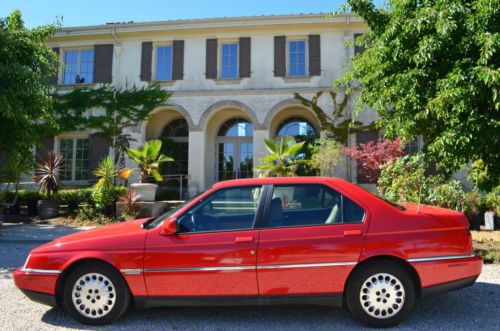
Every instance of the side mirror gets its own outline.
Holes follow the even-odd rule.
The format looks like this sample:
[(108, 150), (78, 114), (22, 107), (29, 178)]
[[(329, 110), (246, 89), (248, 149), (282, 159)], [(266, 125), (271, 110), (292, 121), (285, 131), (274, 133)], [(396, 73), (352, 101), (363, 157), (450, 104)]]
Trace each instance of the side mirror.
[(160, 231), (160, 235), (165, 236), (171, 236), (176, 234), (177, 232), (177, 219), (173, 218), (168, 218), (162, 223)]

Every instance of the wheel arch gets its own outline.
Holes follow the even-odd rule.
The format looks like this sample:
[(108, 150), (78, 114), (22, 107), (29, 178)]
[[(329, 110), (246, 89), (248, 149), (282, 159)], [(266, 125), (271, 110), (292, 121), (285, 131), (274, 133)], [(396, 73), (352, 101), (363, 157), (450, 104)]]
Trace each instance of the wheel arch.
[(410, 276), (415, 286), (415, 290), (417, 298), (420, 298), (421, 294), (421, 281), (417, 271), (412, 265), (405, 260), (397, 256), (391, 255), (376, 255), (368, 258), (358, 263), (353, 269), (350, 273), (344, 285), (343, 295), (345, 302), (345, 297), (349, 283), (353, 277), (356, 273), (367, 265), (374, 262), (379, 261), (386, 261), (394, 263), (402, 267)]
[(108, 261), (94, 257), (85, 257), (73, 261), (69, 264), (65, 268), (60, 275), (57, 280), (56, 287), (56, 301), (58, 305), (62, 305), (62, 299), (64, 287), (66, 281), (69, 275), (76, 269), (83, 264), (91, 262), (102, 264), (109, 266), (115, 270), (120, 276), (125, 283), (128, 289), (129, 293), (132, 293), (130, 289), (129, 285), (127, 281), (118, 268), (114, 265)]

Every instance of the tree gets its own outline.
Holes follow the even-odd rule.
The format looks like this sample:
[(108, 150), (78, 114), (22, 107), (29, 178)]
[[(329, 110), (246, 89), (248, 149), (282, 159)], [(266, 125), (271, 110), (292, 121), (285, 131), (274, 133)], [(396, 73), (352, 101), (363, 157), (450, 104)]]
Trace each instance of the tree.
[(299, 165), (306, 162), (306, 160), (301, 160), (296, 157), (306, 142), (296, 143), (295, 139), (292, 137), (281, 137), (278, 143), (270, 139), (266, 139), (264, 142), (269, 153), (267, 156), (260, 158), (261, 165), (256, 168), (262, 171), (262, 177), (273, 176), (284, 177), (289, 176), (293, 176), (295, 175)]
[(357, 101), (357, 109), (373, 108), (381, 117), (381, 124), (386, 130), (386, 136), (390, 138), (398, 136), (405, 140), (413, 140), (418, 134), (427, 138), (423, 152), (437, 162), (438, 168), (448, 174), (453, 173), (469, 161), (481, 160), (491, 179), (496, 183), (500, 183), (500, 74), (499, 70), (500, 58), (500, 0), (446, 1), (426, 1), (392, 0), (384, 8), (376, 8), (372, 2), (367, 0), (348, 0), (347, 10), (351, 10), (364, 19), (370, 28), (368, 32), (354, 42), (368, 47), (365, 52), (354, 57), (346, 74), (336, 84), (347, 86), (347, 94), (357, 87), (361, 86)]
[(347, 156), (356, 161), (361, 168), (364, 176), (370, 181), (377, 181), (380, 175), (381, 167), (386, 164), (393, 161), (404, 154), (403, 150), (403, 146), (398, 138), (393, 141), (386, 139), (380, 139), (377, 141), (370, 141), (365, 144), (360, 144), (355, 147), (344, 147), (342, 151)]
[[(78, 130), (84, 128), (95, 129), (98, 134), (108, 139), (114, 151), (114, 164), (118, 166), (124, 166), (124, 155), (130, 144), (131, 136), (125, 133), (124, 129), (136, 126), (147, 118), (154, 109), (164, 104), (171, 97), (172, 93), (161, 88), (159, 84), (151, 84), (144, 87), (121, 88), (111, 85), (104, 85), (94, 89), (84, 88), (77, 88), (67, 93), (54, 92), (53, 97), (56, 101), (54, 106), (55, 116), (60, 124), (57, 132)], [(96, 109), (103, 109), (103, 112), (94, 112), (90, 115), (88, 113)]]
[(44, 40), (53, 34), (59, 23), (30, 29), (25, 28), (20, 10), (15, 10), (7, 18), (0, 18), (0, 155), (12, 160), (27, 159), (32, 155), (31, 147), (37, 144), (55, 124), (51, 109), (51, 89), (50, 78), (57, 73), (58, 61), (55, 53), (44, 45)]
[(311, 157), (308, 163), (313, 169), (317, 169), (322, 176), (333, 176), (335, 173), (335, 168), (338, 163), (340, 159), (342, 149), (342, 145), (334, 139), (325, 137), (323, 137), (316, 140), (314, 144), (310, 146), (311, 153)]

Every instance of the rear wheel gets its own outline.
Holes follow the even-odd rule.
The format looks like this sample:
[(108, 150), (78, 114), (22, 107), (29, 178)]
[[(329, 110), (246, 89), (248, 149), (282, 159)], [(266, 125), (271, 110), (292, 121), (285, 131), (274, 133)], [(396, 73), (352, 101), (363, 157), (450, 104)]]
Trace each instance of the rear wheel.
[(346, 300), (349, 308), (353, 315), (362, 322), (373, 327), (389, 327), (397, 325), (409, 315), (415, 304), (415, 286), (410, 276), (404, 268), (395, 263), (387, 261), (374, 261), (364, 266), (354, 274), (348, 285), (346, 296)]
[(75, 319), (82, 323), (92, 325), (101, 325), (113, 322), (122, 316), (129, 304), (130, 300), (130, 294), (127, 285), (116, 269), (104, 263), (94, 262), (83, 263), (70, 274), (65, 283), (63, 296), (66, 309)]

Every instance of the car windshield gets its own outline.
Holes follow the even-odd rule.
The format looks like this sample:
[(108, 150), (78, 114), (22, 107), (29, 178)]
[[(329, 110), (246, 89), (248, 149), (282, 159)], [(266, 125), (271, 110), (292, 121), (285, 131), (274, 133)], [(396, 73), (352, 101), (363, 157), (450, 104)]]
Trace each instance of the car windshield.
[(178, 206), (164, 214), (154, 219), (152, 219), (148, 221), (143, 224), (143, 228), (147, 230), (154, 228), (160, 224), (167, 218), (173, 215), (178, 211), (195, 199), (210, 189), (210, 188), (206, 190), (201, 192), (190, 199), (189, 199), (182, 203)]

